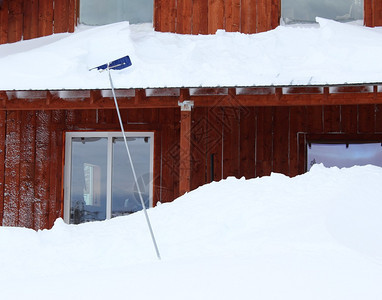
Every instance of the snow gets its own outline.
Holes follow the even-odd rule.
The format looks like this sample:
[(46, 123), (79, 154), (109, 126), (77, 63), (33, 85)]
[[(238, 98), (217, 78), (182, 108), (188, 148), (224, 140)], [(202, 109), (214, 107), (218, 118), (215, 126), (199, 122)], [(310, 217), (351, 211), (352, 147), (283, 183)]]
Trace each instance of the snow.
[(81, 26), (72, 34), (58, 34), (47, 37), (0, 46), (0, 90), (91, 89), (110, 89), (107, 73), (89, 69), (129, 54), (133, 64), (130, 68), (120, 71), (112, 71), (115, 88), (207, 87), (224, 86), (232, 87), (259, 86), (321, 85), (375, 83), (382, 83), (382, 62), (380, 58), (382, 51), (382, 28), (369, 28), (356, 24), (346, 24), (324, 19), (318, 18), (318, 25), (280, 26), (274, 30), (257, 34), (230, 33), (220, 30), (213, 35), (185, 35), (155, 32), (150, 24), (132, 25), (126, 22), (92, 28)]
[(179, 198), (172, 203), (160, 205), (148, 210), (163, 260), (157, 261), (142, 212), (106, 221), (74, 225), (67, 225), (59, 218), (52, 229), (35, 232), (29, 229), (0, 227), (0, 283), (2, 299), (194, 299), (275, 299), (376, 300), (382, 298), (382, 200), (382, 168), (371, 166), (338, 169), (315, 165), (308, 173), (292, 178), (279, 174), (249, 180), (231, 178), (206, 185)]

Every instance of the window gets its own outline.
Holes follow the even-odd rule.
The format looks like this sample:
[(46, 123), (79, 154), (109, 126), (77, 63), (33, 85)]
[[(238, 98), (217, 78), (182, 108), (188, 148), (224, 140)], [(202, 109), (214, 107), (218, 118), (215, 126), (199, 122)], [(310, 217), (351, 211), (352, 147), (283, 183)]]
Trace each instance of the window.
[(80, 0), (80, 14), (79, 18), (81, 24), (90, 25), (103, 25), (123, 21), (128, 21), (132, 24), (141, 23), (152, 23), (153, 17), (153, 0)]
[(308, 171), (315, 163), (322, 163), (327, 167), (337, 166), (338, 167), (351, 167), (355, 165), (365, 165), (370, 164), (382, 167), (382, 147), (381, 143), (353, 143), (347, 144), (343, 143), (339, 144), (333, 143), (328, 144), (318, 143), (312, 143), (308, 145), (307, 167)]
[(363, 6), (363, 0), (288, 0), (281, 0), (282, 8), (282, 18), (285, 23), (300, 23), (315, 22), (315, 17), (321, 17), (344, 22), (358, 20), (363, 20), (364, 11)]
[[(133, 175), (131, 166), (129, 162), (122, 134), (117, 132), (67, 132), (66, 137), (65, 153), (64, 218), (67, 223), (79, 224), (85, 222), (108, 219), (117, 216), (133, 213), (142, 209), (137, 187)], [(153, 133), (135, 133), (128, 132), (126, 135), (139, 185), (146, 207), (152, 206), (153, 146)]]

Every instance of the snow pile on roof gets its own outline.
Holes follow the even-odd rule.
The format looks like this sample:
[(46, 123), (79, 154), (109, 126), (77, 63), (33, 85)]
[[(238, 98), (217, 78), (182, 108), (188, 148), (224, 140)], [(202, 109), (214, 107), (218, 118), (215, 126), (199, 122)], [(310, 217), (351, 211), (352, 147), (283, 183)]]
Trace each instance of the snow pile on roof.
[(214, 35), (196, 36), (154, 32), (150, 25), (131, 25), (125, 22), (84, 30), (82, 28), (73, 34), (59, 34), (30, 41), (26, 41), (0, 46), (0, 90), (59, 89), (96, 89), (109, 88), (107, 73), (102, 74), (88, 69), (128, 55), (132, 58), (133, 66), (126, 70), (112, 72), (116, 88), (146, 88), (179, 87), (301, 85), (314, 85), (382, 82), (382, 32), (379, 27), (372, 29), (353, 24), (344, 24), (318, 18), (319, 26), (280, 26), (272, 31), (252, 35), (219, 31)]
[(81, 225), (66, 225), (59, 219), (52, 230), (36, 232), (25, 229), (0, 227), (0, 278), (2, 299), (117, 299), (121, 298), (138, 299), (220, 299), (282, 299), (286, 300), (327, 299), (339, 300), (380, 299), (382, 292), (382, 200), (382, 168), (372, 166), (354, 167), (349, 169), (325, 168), (321, 165), (315, 165), (308, 174), (291, 178), (278, 174), (250, 180), (232, 178), (204, 186), (182, 197), (170, 204), (163, 204), (148, 211), (163, 259), (157, 262), (143, 214), (139, 213), (102, 222), (88, 223)]

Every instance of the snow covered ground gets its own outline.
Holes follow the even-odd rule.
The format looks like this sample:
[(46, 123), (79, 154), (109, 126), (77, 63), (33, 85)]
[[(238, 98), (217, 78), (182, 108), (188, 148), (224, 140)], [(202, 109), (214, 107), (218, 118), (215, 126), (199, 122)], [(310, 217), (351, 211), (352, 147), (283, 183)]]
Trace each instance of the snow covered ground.
[(120, 71), (113, 71), (113, 80), (117, 88), (128, 88), (240, 86), (303, 85), (315, 85), (382, 82), (382, 62), (380, 58), (382, 51), (382, 28), (369, 28), (354, 24), (345, 24), (319, 18), (318, 25), (280, 26), (274, 30), (252, 35), (219, 31), (214, 35), (202, 35), (196, 36), (154, 32), (151, 25), (130, 25), (125, 22), (88, 29), (82, 26), (73, 34), (57, 34), (52, 36), (0, 46), (0, 90), (61, 89), (95, 89), (110, 88), (107, 74), (89, 69), (127, 55), (131, 57), (133, 67)]
[(62, 220), (57, 220), (53, 229), (36, 232), (28, 229), (0, 227), (0, 281), (1, 299), (164, 299), (168, 300), (191, 299), (273, 299), (294, 300), (321, 299), (346, 300), (359, 299), (382, 300), (382, 168), (369, 166), (346, 169), (330, 168), (316, 165), (307, 174), (291, 178), (278, 174), (250, 180), (230, 178), (203, 186), (169, 204), (163, 204), (148, 210), (163, 259), (157, 261), (143, 214), (139, 213), (106, 221), (76, 225), (65, 225)]

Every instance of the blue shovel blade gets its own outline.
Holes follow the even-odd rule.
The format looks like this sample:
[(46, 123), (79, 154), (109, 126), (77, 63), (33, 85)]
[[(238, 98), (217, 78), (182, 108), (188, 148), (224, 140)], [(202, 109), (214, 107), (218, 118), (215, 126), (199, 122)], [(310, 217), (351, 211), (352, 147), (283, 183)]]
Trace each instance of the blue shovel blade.
[(97, 67), (95, 68), (98, 70), (105, 70), (109, 67), (111, 69), (121, 70), (128, 67), (132, 65), (131, 61), (128, 55), (127, 56), (117, 59), (113, 61), (108, 64), (104, 64)]

